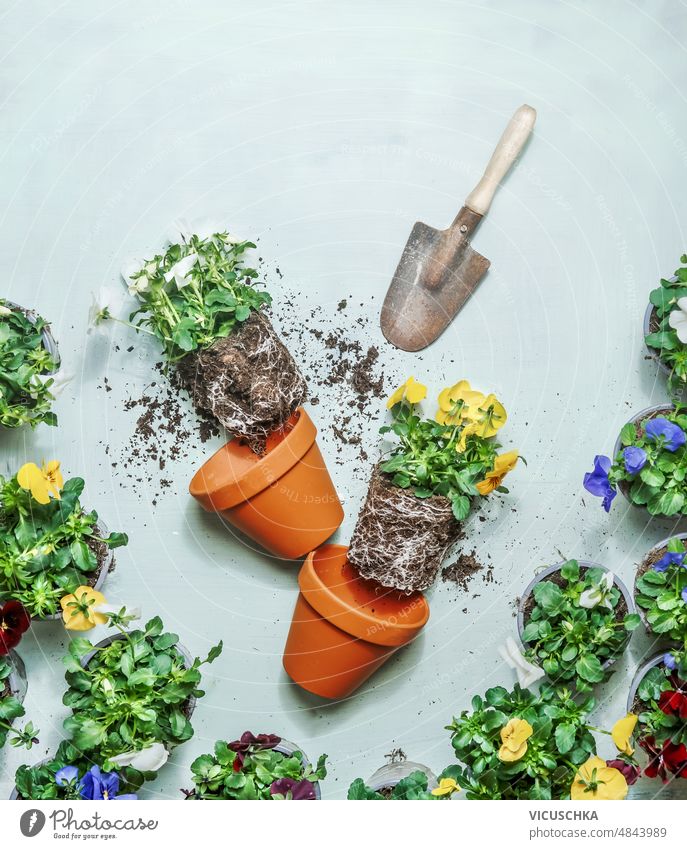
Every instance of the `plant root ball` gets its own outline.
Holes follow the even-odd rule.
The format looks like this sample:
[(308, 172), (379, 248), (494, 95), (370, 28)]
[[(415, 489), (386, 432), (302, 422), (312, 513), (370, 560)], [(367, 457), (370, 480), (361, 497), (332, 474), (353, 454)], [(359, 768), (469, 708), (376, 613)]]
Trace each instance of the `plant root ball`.
[(454, 519), (450, 500), (440, 495), (423, 499), (416, 497), (410, 489), (405, 490), (392, 484), (390, 477), (381, 471), (378, 464), (372, 473), (365, 502), (359, 515), (349, 546), (348, 559), (359, 571), (362, 577), (375, 580), (384, 586), (407, 592), (424, 590), (433, 584), (449, 547), (462, 536), (461, 525)]
[(261, 312), (254, 312), (242, 325), (228, 336), (217, 340), (209, 348), (189, 354), (177, 364), (177, 370), (183, 385), (189, 392), (196, 407), (212, 416), (232, 435), (246, 440), (254, 452), (261, 453), (264, 449), (266, 437), (273, 431), (283, 426), (307, 397), (307, 385), (290, 353), (277, 335), (269, 320)]

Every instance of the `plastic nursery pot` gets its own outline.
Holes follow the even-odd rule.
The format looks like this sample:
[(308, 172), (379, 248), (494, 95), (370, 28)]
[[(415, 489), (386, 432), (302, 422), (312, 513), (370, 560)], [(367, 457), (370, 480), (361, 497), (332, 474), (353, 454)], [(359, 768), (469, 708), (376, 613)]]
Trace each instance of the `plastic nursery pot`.
[[(96, 656), (99, 649), (105, 648), (114, 642), (120, 640), (125, 639), (125, 635), (117, 633), (110, 636), (104, 639), (95, 645), (93, 650), (80, 659), (81, 665), (84, 669), (88, 668)], [(191, 667), (193, 663), (193, 659), (187, 649), (181, 643), (177, 643), (174, 647), (182, 658), (187, 669)], [(190, 719), (195, 709), (197, 701), (194, 696), (190, 696), (184, 704), (182, 710), (187, 719)], [(165, 742), (165, 747), (169, 750), (171, 749), (170, 745)]]
[[(15, 801), (19, 800), (24, 801), (23, 797), (20, 796), (16, 784), (9, 796), (9, 801)], [(43, 766), (51, 761), (52, 759), (51, 757), (47, 757), (32, 765), (37, 768)]]
[(15, 698), (21, 703), (23, 703), (28, 689), (28, 685), (25, 666), (23, 661), (19, 655), (12, 649), (8, 655), (8, 659), (12, 665), (12, 669), (7, 680), (7, 685), (9, 689), (9, 694)]
[[(94, 574), (95, 579), (92, 585), (93, 589), (100, 591), (109, 573), (114, 567), (114, 550), (108, 548), (105, 558), (100, 565), (98, 571)], [(41, 617), (33, 617), (31, 621), (56, 621), (62, 619), (62, 611), (61, 611)], [(104, 538), (109, 535), (109, 531), (100, 518), (94, 529), (97, 533), (99, 537)]]
[[(637, 568), (633, 587), (634, 599), (637, 595), (637, 582), (641, 576), (647, 572), (660, 558), (660, 553), (665, 550), (669, 542), (673, 539), (687, 540), (687, 532), (680, 534), (673, 534), (669, 537), (659, 542), (649, 550)], [(654, 634), (654, 632), (646, 617), (646, 611), (640, 605), (636, 604), (637, 611), (648, 633)], [(663, 640), (665, 639), (663, 635), (656, 635), (657, 639)], [(670, 640), (665, 643), (669, 644)]]
[[(274, 750), (288, 756), (290, 756), (297, 752), (301, 753), (304, 766), (310, 766), (311, 762), (303, 750), (297, 745), (282, 738), (280, 744), (274, 747)], [(316, 800), (321, 800), (321, 790), (319, 781), (313, 783)]]
[[(669, 404), (663, 404), (646, 408), (639, 412), (625, 423), (639, 425), (644, 421), (657, 417), (662, 414), (669, 413), (675, 409), (673, 405)], [(618, 482), (618, 490), (632, 506), (645, 512), (649, 515), (648, 511), (644, 505), (637, 505), (632, 502), (628, 495), (628, 489), (625, 481)], [(620, 434), (616, 441), (613, 452), (612, 461), (623, 448)]]
[(638, 690), (641, 683), (650, 670), (654, 667), (662, 665), (666, 652), (662, 652), (649, 658), (642, 662), (634, 676), (628, 692), (627, 709), (628, 713), (633, 712), (634, 705)]
[(392, 790), (402, 779), (406, 778), (414, 772), (420, 771), (426, 775), (428, 780), (428, 791), (435, 789), (438, 785), (438, 781), (434, 773), (427, 767), (421, 764), (407, 760), (405, 761), (388, 763), (378, 769), (366, 782), (367, 786), (377, 792), (381, 792), (385, 789)]
[[(59, 369), (60, 361), (60, 357), (57, 343), (52, 334), (48, 326), (45, 326), (42, 332), (43, 347), (51, 356), (57, 364), (57, 368), (45, 374), (51, 375), (56, 374)], [(35, 311), (27, 309), (16, 303), (5, 299), (5, 304), (10, 310), (23, 312), (27, 319), (34, 325), (38, 316)]]
[(212, 456), (194, 475), (189, 488), (190, 494), (197, 499), (205, 510), (218, 513), (235, 527), (273, 554), (283, 558), (297, 559), (321, 545), (340, 525), (344, 517), (342, 507), (316, 441), (316, 427), (304, 409), (299, 408), (284, 429), (268, 436), (265, 453), (259, 456), (239, 440), (232, 440)]
[[(541, 571), (536, 576), (528, 585), (522, 594), (518, 606), (517, 623), (518, 635), (521, 643), (526, 649), (527, 645), (523, 639), (523, 634), (529, 612), (528, 607), (535, 586), (552, 575), (559, 572), (564, 563), (562, 562), (548, 567)], [(614, 584), (621, 594), (627, 608), (627, 614), (632, 614), (636, 612), (634, 598), (625, 584), (618, 576), (613, 574)], [(610, 571), (605, 567), (595, 562), (578, 560), (579, 565), (581, 569), (597, 568), (605, 572)], [(606, 670), (613, 666), (620, 655), (609, 658), (602, 664), (602, 669)], [(631, 633), (627, 632), (624, 647), (630, 641)]]
[(299, 593), (282, 661), (287, 674), (302, 688), (321, 697), (330, 699), (346, 697), (352, 693), (401, 647), (414, 639), (429, 619), (429, 606), (424, 596), (419, 592), (408, 595), (384, 588), (375, 582), (361, 578), (347, 559), (347, 546), (328, 544), (309, 554), (299, 574)]
[[(651, 347), (645, 343), (646, 349), (649, 355), (656, 363), (660, 371), (669, 376), (672, 370), (667, 364), (662, 361), (659, 350)], [(643, 338), (653, 331), (651, 327), (653, 314), (655, 309), (654, 305), (649, 303), (645, 311), (643, 319)], [(674, 276), (668, 280), (672, 283), (677, 281), (677, 277)]]

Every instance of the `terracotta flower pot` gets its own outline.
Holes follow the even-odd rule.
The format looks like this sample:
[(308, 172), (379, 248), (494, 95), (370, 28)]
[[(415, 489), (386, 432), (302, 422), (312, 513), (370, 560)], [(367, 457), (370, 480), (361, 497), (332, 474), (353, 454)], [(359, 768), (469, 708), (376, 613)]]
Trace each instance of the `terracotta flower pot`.
[(421, 592), (408, 595), (383, 588), (375, 582), (361, 578), (347, 559), (347, 547), (329, 544), (309, 554), (299, 574), (300, 591), (296, 604), (283, 658), (284, 667), (289, 676), (301, 687), (321, 697), (332, 699), (349, 696), (402, 646), (413, 640), (429, 619), (429, 606)]
[(345, 515), (316, 441), (316, 427), (304, 409), (299, 408), (285, 429), (269, 435), (264, 455), (257, 455), (246, 445), (237, 440), (230, 441), (218, 451), (200, 468), (191, 481), (189, 491), (207, 511), (218, 513), (234, 526), (273, 554), (283, 558), (296, 559), (321, 545), (340, 525)]

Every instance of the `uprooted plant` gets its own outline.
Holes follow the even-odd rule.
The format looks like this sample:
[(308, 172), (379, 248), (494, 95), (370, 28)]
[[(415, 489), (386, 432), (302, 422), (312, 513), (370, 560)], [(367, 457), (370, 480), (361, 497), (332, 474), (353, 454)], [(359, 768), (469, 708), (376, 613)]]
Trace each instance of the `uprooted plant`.
[(56, 373), (59, 367), (59, 356), (46, 348), (45, 339), (47, 324), (44, 319), (0, 298), (0, 426), (12, 428), (27, 424), (35, 428), (40, 422), (52, 426), (57, 425), (57, 416), (51, 411), (56, 389)]
[(503, 483), (506, 474), (514, 468), (519, 457), (516, 451), (500, 454), (494, 437), (506, 420), (506, 411), (493, 394), (487, 395), (472, 389), (465, 379), (439, 394), (439, 408), (434, 419), (424, 418), (416, 406), (426, 397), (426, 388), (411, 378), (389, 398), (387, 406), (391, 411), (392, 423), (382, 427), (380, 432), (396, 437), (389, 454), (374, 470), (366, 499), (351, 540), (348, 557), (364, 576), (401, 590), (422, 590), (432, 583), (447, 549), (460, 533), (460, 522), (467, 518), (474, 500), (488, 496), (493, 491), (508, 492)]
[[(274, 331), (262, 309), (272, 301), (268, 294), (255, 288), (259, 272), (244, 265), (244, 253), (256, 245), (223, 232), (191, 233), (183, 231), (178, 242), (169, 246), (164, 252), (124, 272), (125, 282), (141, 304), (129, 317), (135, 328), (153, 334), (162, 345), (168, 362), (172, 364), (200, 410), (211, 415), (233, 435), (246, 439), (254, 450), (261, 452), (267, 435), (286, 424), (306, 395), (306, 384), (291, 356)], [(113, 318), (106, 306), (93, 316), (96, 322)]]
[(0, 480), (0, 599), (17, 599), (24, 605), (31, 616), (40, 618), (58, 612), (61, 598), (81, 585), (94, 581), (108, 556), (108, 550), (128, 543), (124, 533), (112, 533), (103, 537), (98, 526), (98, 515), (95, 511), (85, 512), (79, 500), (84, 488), (83, 478), (73, 478), (64, 482), (59, 461), (51, 461), (40, 466), (32, 463), (25, 464), (13, 478)]

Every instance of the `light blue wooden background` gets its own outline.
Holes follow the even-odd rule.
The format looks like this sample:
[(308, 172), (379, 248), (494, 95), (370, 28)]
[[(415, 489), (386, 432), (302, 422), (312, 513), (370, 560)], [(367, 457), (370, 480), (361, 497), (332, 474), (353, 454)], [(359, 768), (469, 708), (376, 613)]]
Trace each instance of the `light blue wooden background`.
[[(9, 474), (26, 460), (60, 458), (66, 472), (87, 477), (86, 495), (112, 528), (128, 530), (131, 540), (106, 588), (110, 600), (140, 601), (147, 616), (159, 613), (195, 653), (222, 637), (227, 650), (206, 676), (207, 694), (195, 714), (196, 734), (145, 792), (154, 798), (179, 798), (192, 758), (244, 730), (276, 732), (301, 744), (312, 758), (325, 750), (332, 760), (325, 796), (341, 799), (352, 777), (370, 775), (394, 746), (438, 771), (453, 759), (445, 725), (475, 692), (513, 679), (495, 649), (514, 630), (513, 601), (537, 567), (571, 555), (600, 561), (631, 582), (636, 562), (672, 528), (631, 511), (619, 497), (609, 518), (580, 485), (595, 453), (611, 451), (618, 429), (631, 413), (665, 397), (664, 386), (642, 348), (641, 317), (650, 287), (674, 269), (684, 249), (686, 166), (684, 4), (675, 2), (382, 2), (223, 2), (41, 2), (8, 2), (1, 13), (0, 266), (3, 294), (51, 318), (64, 360), (77, 377), (58, 406), (61, 427), (1, 436), (2, 469)], [(510, 113), (524, 101), (540, 113), (534, 139), (499, 194), (474, 244), (493, 264), (480, 291), (442, 340), (420, 356), (395, 352), (374, 328), (390, 382), (410, 372), (436, 389), (461, 377), (499, 393), (511, 415), (502, 437), (529, 459), (510, 479), (512, 494), (488, 508), (486, 522), (469, 522), (469, 544), (494, 565), (496, 584), (474, 581), (468, 594), (449, 584), (431, 592), (432, 618), (423, 638), (395, 659), (359, 693), (341, 704), (326, 705), (289, 685), (279, 662), (294, 600), (297, 569), (242, 546), (191, 502), (186, 487), (194, 470), (214, 445), (188, 444), (188, 457), (165, 471), (176, 487), (161, 492), (159, 470), (147, 469), (154, 482), (133, 488), (114, 476), (103, 446), (120, 456), (136, 420), (122, 409), (123, 398), (140, 396), (157, 353), (120, 328), (106, 341), (85, 338), (90, 293), (102, 285), (117, 286), (123, 258), (158, 245), (171, 218), (215, 215), (243, 235), (260, 237), (260, 253), (285, 276), (272, 293), (332, 309), (344, 294), (374, 317), (412, 223), (419, 218), (439, 227), (448, 224), (477, 177)], [(20, 646), (30, 677), (27, 713), (42, 730), (40, 745), (28, 758), (42, 758), (61, 737), (64, 633), (59, 626), (37, 625)], [(597, 722), (607, 724), (621, 714), (631, 672), (650, 646), (638, 635), (613, 681), (601, 691)], [(362, 498), (367, 471), (349, 455), (331, 467), (348, 515), (337, 539), (346, 542)], [(334, 456), (327, 429), (340, 415), (339, 392), (331, 391), (314, 411), (330, 458)], [(0, 757), (2, 797), (25, 754), (5, 749)], [(299, 322), (298, 312), (280, 309), (281, 324)], [(374, 457), (378, 439), (370, 426), (366, 443)], [(98, 389), (106, 375), (114, 391)]]

